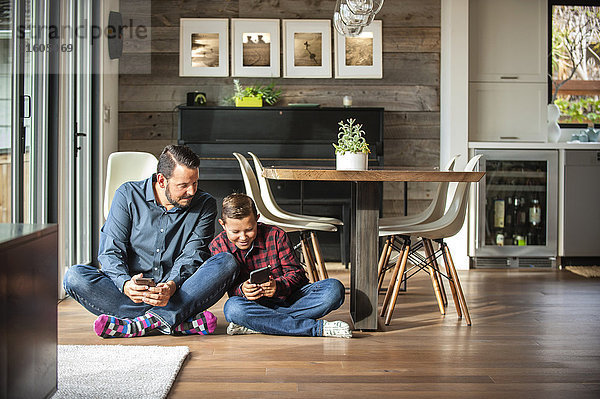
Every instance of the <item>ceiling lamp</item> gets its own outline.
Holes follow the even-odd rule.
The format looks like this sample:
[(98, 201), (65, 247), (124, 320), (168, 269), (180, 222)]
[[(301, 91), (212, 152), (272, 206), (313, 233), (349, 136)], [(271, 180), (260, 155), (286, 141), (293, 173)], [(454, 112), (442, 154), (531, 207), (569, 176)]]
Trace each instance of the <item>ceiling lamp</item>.
[(384, 0), (337, 0), (333, 18), (334, 28), (341, 34), (345, 36), (357, 36), (361, 34), (364, 27), (368, 26), (373, 20), (375, 16), (382, 8)]

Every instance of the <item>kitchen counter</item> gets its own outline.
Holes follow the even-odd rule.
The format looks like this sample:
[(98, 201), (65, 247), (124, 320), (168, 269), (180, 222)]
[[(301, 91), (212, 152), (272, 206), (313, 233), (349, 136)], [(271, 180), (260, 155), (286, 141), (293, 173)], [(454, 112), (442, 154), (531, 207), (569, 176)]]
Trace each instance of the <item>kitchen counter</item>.
[(578, 142), (560, 142), (556, 143), (534, 142), (521, 142), (507, 141), (505, 142), (469, 142), (468, 144), (469, 148), (484, 149), (526, 149), (549, 150), (555, 149), (558, 150), (595, 150), (600, 149), (600, 142), (586, 142), (582, 143)]

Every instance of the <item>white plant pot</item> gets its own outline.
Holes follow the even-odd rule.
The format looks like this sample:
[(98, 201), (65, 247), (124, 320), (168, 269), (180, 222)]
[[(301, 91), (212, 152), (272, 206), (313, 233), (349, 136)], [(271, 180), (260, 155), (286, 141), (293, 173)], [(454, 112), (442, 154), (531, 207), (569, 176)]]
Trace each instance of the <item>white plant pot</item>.
[(336, 170), (368, 170), (368, 154), (360, 152), (362, 153), (354, 153), (336, 154)]
[(560, 110), (558, 106), (554, 103), (550, 103), (547, 107), (547, 124), (548, 142), (555, 143), (559, 141), (561, 133), (560, 127), (558, 123), (560, 116)]

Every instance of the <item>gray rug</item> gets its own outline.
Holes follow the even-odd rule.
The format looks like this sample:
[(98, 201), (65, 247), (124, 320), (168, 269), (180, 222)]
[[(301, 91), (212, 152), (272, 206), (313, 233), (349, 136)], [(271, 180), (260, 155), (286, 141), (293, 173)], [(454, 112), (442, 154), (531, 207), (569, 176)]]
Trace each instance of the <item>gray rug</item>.
[(566, 266), (565, 269), (571, 272), (587, 278), (596, 278), (600, 277), (600, 266)]
[(127, 398), (161, 399), (166, 397), (189, 351), (189, 347), (181, 346), (171, 347), (149, 346), (92, 345), (58, 345), (58, 390), (52, 399), (73, 398), (83, 398), (106, 399)]

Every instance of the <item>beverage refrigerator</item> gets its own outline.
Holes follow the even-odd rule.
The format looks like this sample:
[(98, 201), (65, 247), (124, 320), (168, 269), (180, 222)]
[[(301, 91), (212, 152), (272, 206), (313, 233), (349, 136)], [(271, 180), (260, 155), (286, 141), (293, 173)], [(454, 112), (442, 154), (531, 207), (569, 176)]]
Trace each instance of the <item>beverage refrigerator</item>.
[(486, 172), (475, 195), (476, 201), (475, 242), (474, 255), (471, 259), (472, 267), (510, 267), (553, 266), (557, 253), (558, 185), (558, 150), (514, 150), (475, 150), (475, 154), (483, 154), (478, 169)]

